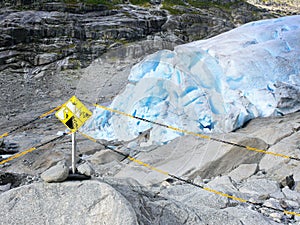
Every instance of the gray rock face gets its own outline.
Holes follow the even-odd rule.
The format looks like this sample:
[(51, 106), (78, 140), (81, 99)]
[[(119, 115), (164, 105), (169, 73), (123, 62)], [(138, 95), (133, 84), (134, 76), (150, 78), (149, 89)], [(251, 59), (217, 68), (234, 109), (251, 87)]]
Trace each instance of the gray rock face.
[(0, 200), (2, 207), (0, 214), (2, 224), (83, 224), (130, 225), (138, 224), (137, 219), (131, 206), (126, 199), (109, 185), (95, 181), (86, 181), (82, 182), (70, 182), (50, 184), (45, 183), (41, 183), (25, 186), (6, 192), (2, 194)]
[[(241, 164), (258, 162), (264, 156), (258, 153), (245, 150), (241, 148), (211, 141), (207, 142), (206, 140), (200, 139), (193, 136), (186, 136), (175, 139), (168, 145), (157, 147), (155, 150), (140, 152), (138, 158), (145, 162), (168, 172), (172, 174), (183, 175), (192, 179), (196, 178), (198, 175), (202, 178), (211, 178), (230, 171), (234, 168)], [(146, 168), (140, 167), (137, 163), (131, 162), (129, 167), (123, 168), (115, 177), (124, 177), (133, 176), (143, 184), (147, 185), (163, 181), (166, 177), (154, 171), (150, 171)], [(246, 145), (250, 144), (259, 148), (263, 149), (267, 147), (265, 143), (259, 139), (246, 138), (237, 134), (227, 135), (227, 140), (235, 140), (235, 142)]]
[[(26, 10), (22, 11), (5, 8), (0, 8), (0, 71), (0, 80), (1, 84), (0, 91), (4, 94), (0, 96), (0, 104), (4, 107), (0, 111), (0, 117), (11, 116), (22, 111), (28, 110), (28, 105), (34, 105), (38, 102), (44, 101), (42, 105), (57, 99), (63, 98), (62, 94), (68, 96), (74, 95), (74, 86), (76, 87), (80, 74), (75, 71), (69, 71), (69, 69), (77, 69), (86, 67), (95, 59), (111, 48), (115, 48), (121, 45), (140, 40), (161, 31), (161, 26), (167, 19), (165, 13), (154, 10), (145, 10), (134, 7), (129, 6), (116, 10), (96, 9), (84, 13), (80, 12), (42, 11)], [(68, 70), (68, 72), (60, 72)]]
[(41, 174), (41, 178), (46, 182), (60, 182), (66, 180), (69, 174), (69, 169), (64, 162), (62, 164), (61, 162), (56, 165), (50, 168)]
[[(6, 48), (0, 54), (1, 69), (12, 68), (32, 68), (37, 67), (35, 72), (31, 71), (36, 75), (41, 72), (42, 68), (47, 69), (53, 63), (61, 62), (63, 67), (72, 69), (88, 65), (95, 58), (103, 54), (108, 47), (116, 42), (124, 41), (129, 42), (135, 41), (145, 37), (150, 34), (160, 31), (167, 18), (162, 12), (154, 13), (153, 10), (146, 11), (135, 7), (126, 6), (119, 10), (110, 11), (107, 16), (105, 10), (99, 11), (95, 10), (84, 14), (46, 11), (18, 11), (6, 10), (0, 19), (0, 30), (2, 31), (0, 39), (0, 45)], [(18, 46), (14, 50), (10, 50), (12, 46)], [(130, 13), (131, 17), (125, 16)], [(25, 55), (28, 60), (24, 60)]]

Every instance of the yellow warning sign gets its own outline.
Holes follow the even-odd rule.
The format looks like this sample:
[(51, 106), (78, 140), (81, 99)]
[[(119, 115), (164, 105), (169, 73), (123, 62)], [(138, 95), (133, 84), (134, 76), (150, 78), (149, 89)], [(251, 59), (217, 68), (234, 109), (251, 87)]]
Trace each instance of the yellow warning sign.
[(85, 106), (81, 101), (76, 98), (76, 96), (72, 96), (56, 113), (56, 117), (64, 124), (73, 132), (75, 132), (90, 118), (92, 114)]

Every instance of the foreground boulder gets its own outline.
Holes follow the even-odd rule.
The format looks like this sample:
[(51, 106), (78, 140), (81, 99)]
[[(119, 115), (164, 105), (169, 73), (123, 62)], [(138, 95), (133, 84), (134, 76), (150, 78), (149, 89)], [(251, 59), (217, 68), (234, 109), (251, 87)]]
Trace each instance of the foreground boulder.
[(46, 183), (38, 183), (20, 187), (7, 192), (1, 195), (0, 204), (3, 208), (0, 212), (1, 224), (43, 224), (46, 222), (49, 224), (99, 224), (114, 225), (118, 224), (129, 225), (137, 224), (137, 219), (131, 206), (126, 199), (109, 185), (95, 181), (85, 181), (83, 182), (69, 182), (48, 184)]

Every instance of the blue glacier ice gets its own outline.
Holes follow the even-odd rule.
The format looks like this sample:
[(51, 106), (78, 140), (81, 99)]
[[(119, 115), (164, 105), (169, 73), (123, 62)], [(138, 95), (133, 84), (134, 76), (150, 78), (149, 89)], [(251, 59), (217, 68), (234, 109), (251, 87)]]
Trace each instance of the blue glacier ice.
[[(139, 117), (199, 133), (227, 132), (237, 129), (252, 118), (282, 115), (300, 110), (300, 16), (290, 16), (274, 19), (252, 22), (212, 38), (178, 46), (173, 51), (163, 50), (150, 55), (132, 68), (128, 78), (129, 82), (124, 91), (116, 97), (110, 105), (110, 107)], [(96, 138), (110, 140), (130, 140), (138, 136), (140, 132), (152, 128), (149, 142), (154, 143), (164, 143), (182, 134), (159, 126), (136, 120), (96, 108), (92, 119), (83, 127), (82, 131)]]

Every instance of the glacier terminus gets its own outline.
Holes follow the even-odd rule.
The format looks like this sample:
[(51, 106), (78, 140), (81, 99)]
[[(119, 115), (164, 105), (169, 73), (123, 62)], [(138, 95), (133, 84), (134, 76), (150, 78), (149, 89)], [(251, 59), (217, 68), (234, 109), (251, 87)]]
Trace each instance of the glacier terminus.
[[(109, 107), (143, 118), (183, 129), (199, 133), (229, 132), (241, 127), (248, 121), (257, 117), (279, 116), (294, 112), (300, 109), (300, 16), (290, 16), (275, 19), (263, 20), (249, 23), (227, 32), (209, 39), (197, 41), (175, 47), (174, 51), (166, 50), (159, 51), (146, 57), (132, 68), (128, 78), (129, 82), (124, 91), (111, 102)], [(130, 140), (138, 136), (142, 132), (151, 128), (149, 143), (163, 144), (183, 134), (155, 125), (99, 109), (95, 109), (92, 117), (81, 130), (85, 133), (97, 139), (116, 140)]]

